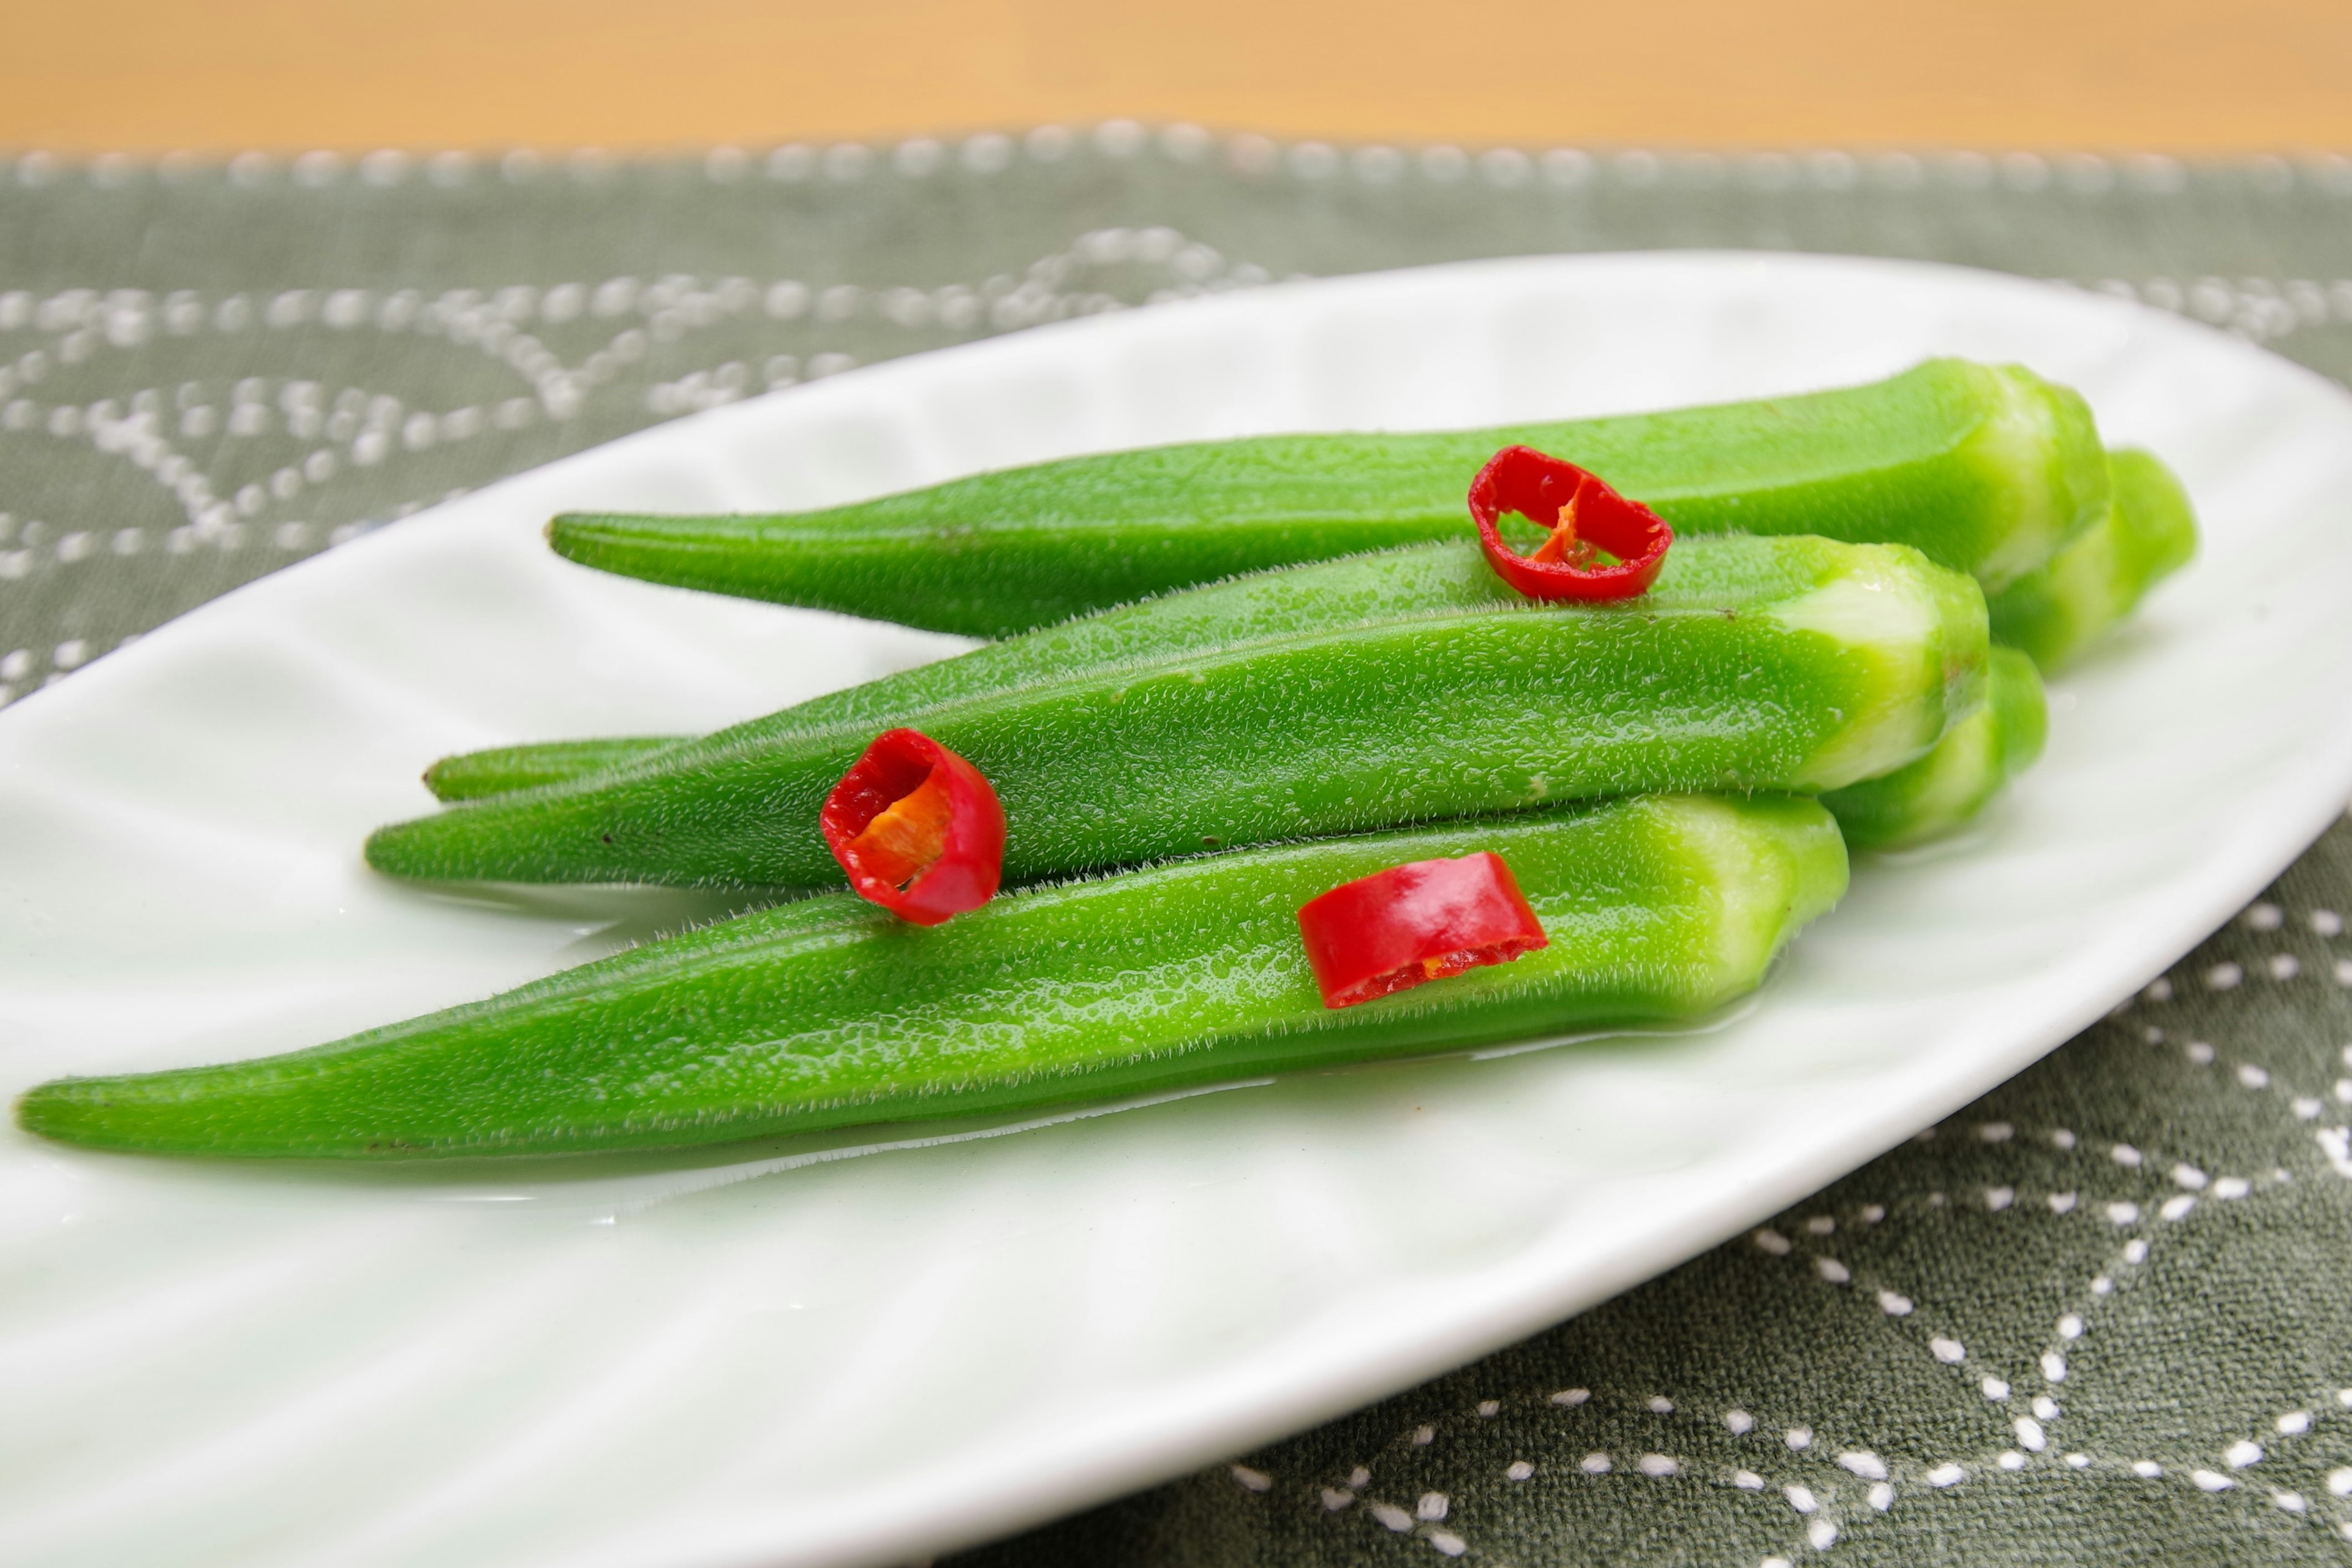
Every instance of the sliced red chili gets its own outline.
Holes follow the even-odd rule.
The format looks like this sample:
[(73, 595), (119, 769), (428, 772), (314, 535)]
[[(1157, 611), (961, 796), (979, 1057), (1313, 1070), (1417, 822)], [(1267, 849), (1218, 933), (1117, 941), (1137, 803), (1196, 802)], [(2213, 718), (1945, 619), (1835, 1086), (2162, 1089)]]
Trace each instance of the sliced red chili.
[(1475, 967), (1505, 963), (1548, 945), (1547, 936), (1504, 860), (1489, 851), (1455, 858), (1438, 858), (1397, 866), (1333, 889), (1301, 906), (1298, 917), (1305, 945), (1327, 1008), (1347, 1007)]
[(1000, 881), (1005, 831), (1002, 806), (987, 778), (969, 762), (918, 731), (896, 728), (877, 737), (830, 793), (821, 811), (820, 826), (829, 847), (859, 895), (914, 923), (929, 926), (984, 904), (996, 893)]
[[(1610, 600), (1638, 595), (1653, 584), (1674, 536), (1665, 522), (1647, 507), (1623, 497), (1590, 471), (1521, 445), (1499, 450), (1474, 479), (1467, 500), (1484, 552), (1498, 576), (1521, 595), (1538, 599)], [(1517, 553), (1500, 537), (1498, 519), (1508, 511), (1551, 530), (1549, 537), (1531, 553)], [(1616, 558), (1612, 564), (1601, 562), (1601, 550)]]

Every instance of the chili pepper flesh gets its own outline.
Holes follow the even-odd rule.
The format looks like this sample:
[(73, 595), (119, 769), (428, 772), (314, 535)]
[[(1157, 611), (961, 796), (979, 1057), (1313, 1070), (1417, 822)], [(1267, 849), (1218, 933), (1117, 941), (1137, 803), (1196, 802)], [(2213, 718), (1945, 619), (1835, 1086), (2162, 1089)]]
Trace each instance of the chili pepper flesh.
[(1438, 858), (1400, 865), (1331, 889), (1301, 907), (1298, 916), (1302, 938), (1327, 1009), (1357, 1005), (1407, 988), (1464, 973), (1472, 968), (1504, 963), (1549, 945), (1542, 926), (1504, 860), (1489, 850), (1455, 858)]
[[(1530, 598), (1604, 601), (1633, 597), (1647, 592), (1656, 578), (1673, 540), (1672, 530), (1650, 509), (1622, 496), (1591, 471), (1524, 446), (1507, 446), (1496, 453), (1474, 478), (1467, 499), (1483, 552), (1496, 574), (1516, 591)], [(1515, 513), (1549, 529), (1547, 539), (1532, 552), (1521, 555), (1502, 538), (1498, 523), (1504, 513)], [(1603, 563), (1599, 552), (1605, 550), (1614, 560)]]
[(877, 815), (846, 847), (848, 858), (860, 861), (870, 873), (899, 890), (935, 864), (944, 851), (951, 813), (948, 792), (936, 768), (917, 789)]
[(916, 924), (935, 925), (983, 904), (995, 895), (1001, 877), (1004, 838), (1003, 809), (986, 777), (964, 759), (919, 731), (895, 728), (877, 737), (835, 785), (820, 812), (820, 829), (857, 894)]

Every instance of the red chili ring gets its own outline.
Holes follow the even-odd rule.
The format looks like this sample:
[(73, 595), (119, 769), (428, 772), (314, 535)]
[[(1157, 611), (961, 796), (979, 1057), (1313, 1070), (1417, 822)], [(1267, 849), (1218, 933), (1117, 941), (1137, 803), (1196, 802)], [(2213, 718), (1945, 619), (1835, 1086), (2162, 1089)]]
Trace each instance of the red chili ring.
[(914, 923), (931, 926), (988, 902), (998, 890), (1006, 831), (1001, 805), (988, 779), (968, 761), (916, 730), (896, 729), (878, 735), (830, 793), (820, 813), (820, 826), (828, 846), (858, 895)]
[[(1521, 445), (1500, 449), (1473, 479), (1467, 500), (1484, 553), (1497, 574), (1513, 589), (1531, 598), (1600, 601), (1638, 596), (1653, 584), (1674, 536), (1666, 523), (1647, 507), (1623, 497), (1590, 471)], [(1504, 512), (1515, 512), (1553, 531), (1551, 538), (1531, 556), (1516, 552), (1502, 540), (1496, 523)], [(1583, 565), (1577, 553), (1590, 560), (1593, 544), (1619, 558), (1614, 565)]]
[(1455, 858), (1437, 858), (1397, 866), (1332, 889), (1300, 907), (1298, 917), (1304, 944), (1327, 1008), (1348, 1007), (1477, 966), (1503, 963), (1548, 945), (1548, 937), (1504, 860), (1489, 851)]

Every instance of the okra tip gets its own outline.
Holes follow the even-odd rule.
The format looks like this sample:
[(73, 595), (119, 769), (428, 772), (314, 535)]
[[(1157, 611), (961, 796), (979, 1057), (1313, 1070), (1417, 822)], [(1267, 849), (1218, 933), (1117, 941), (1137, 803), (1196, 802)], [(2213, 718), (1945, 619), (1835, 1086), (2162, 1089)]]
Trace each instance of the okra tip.
[(577, 559), (574, 552), (567, 547), (567, 539), (571, 527), (580, 520), (580, 514), (566, 512), (551, 516), (542, 528), (542, 539), (552, 552), (567, 560)]
[(116, 1080), (83, 1078), (67, 1078), (39, 1084), (19, 1095), (12, 1109), (17, 1127), (35, 1135), (89, 1147), (132, 1149), (144, 1147), (136, 1110), (129, 1103), (136, 1095), (117, 1098), (107, 1091)]
[[(611, 514), (576, 510), (554, 513), (542, 527), (542, 537), (560, 553), (568, 553), (570, 547), (584, 533), (595, 534), (622, 519)], [(629, 517), (625, 521), (657, 531), (664, 524), (693, 523), (709, 520), (690, 517), (675, 519), (664, 516)]]
[(451, 853), (450, 834), (435, 816), (386, 825), (369, 833), (362, 847), (362, 860), (374, 872), (409, 881), (484, 880), (479, 875), (469, 876)]

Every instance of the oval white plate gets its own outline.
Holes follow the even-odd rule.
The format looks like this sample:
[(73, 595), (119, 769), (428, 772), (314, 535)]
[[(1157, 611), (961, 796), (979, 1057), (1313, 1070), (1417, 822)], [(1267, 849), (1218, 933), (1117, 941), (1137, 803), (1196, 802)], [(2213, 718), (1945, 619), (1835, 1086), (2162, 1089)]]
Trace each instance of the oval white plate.
[(2056, 686), (2049, 757), (1963, 844), (1867, 867), (1747, 1014), (1714, 1032), (1315, 1075), (1029, 1129), (961, 1128), (861, 1155), (855, 1140), (560, 1166), (280, 1171), (98, 1157), (0, 1132), (0, 1557), (12, 1563), (571, 1565), (656, 1568), (883, 1562), (1002, 1531), (1312, 1423), (1534, 1331), (1750, 1225), (2009, 1076), (2147, 981), (2260, 887), (2324, 826), (2352, 776), (2352, 401), (2319, 378), (2221, 334), (2116, 302), (1990, 275), (1877, 261), (1685, 254), (1507, 261), (1296, 286), (1065, 326), (890, 364), (653, 430), (478, 494), (228, 595), (0, 716), (0, 1093), (61, 1073), (143, 1069), (284, 1049), (509, 985), (711, 907), (704, 900), (577, 893), (458, 901), (371, 878), (355, 855), (367, 828), (429, 807), (415, 773), (438, 753), (515, 739), (709, 727), (952, 647), (950, 640), (600, 577), (547, 554), (539, 526), (563, 506), (706, 509), (811, 505), (1088, 448), (1297, 427), (1452, 426), (1638, 408), (1858, 381), (1939, 352), (2022, 361), (2085, 390), (2112, 441), (2148, 444), (2181, 471), (2202, 510), (2207, 548), (2126, 633)]

